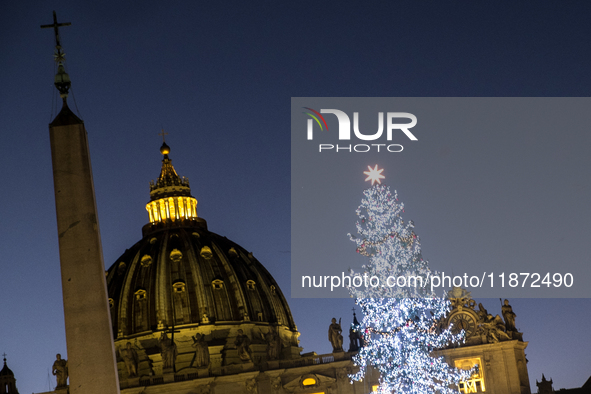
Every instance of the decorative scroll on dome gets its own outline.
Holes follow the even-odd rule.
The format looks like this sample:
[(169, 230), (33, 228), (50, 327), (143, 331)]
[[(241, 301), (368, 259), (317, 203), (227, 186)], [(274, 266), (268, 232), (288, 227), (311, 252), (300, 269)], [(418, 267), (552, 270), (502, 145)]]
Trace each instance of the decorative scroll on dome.
[(203, 247), (200, 252), (200, 254), (203, 258), (207, 259), (211, 259), (213, 255), (212, 251), (210, 250), (212, 249), (207, 246), (203, 246)]
[(147, 267), (151, 265), (152, 261), (152, 260), (151, 256), (147, 255), (145, 255), (141, 258), (140, 263), (142, 267)]
[(172, 250), (170, 254), (170, 259), (174, 262), (178, 262), (182, 259), (183, 255), (179, 250), (175, 248), (175, 249)]

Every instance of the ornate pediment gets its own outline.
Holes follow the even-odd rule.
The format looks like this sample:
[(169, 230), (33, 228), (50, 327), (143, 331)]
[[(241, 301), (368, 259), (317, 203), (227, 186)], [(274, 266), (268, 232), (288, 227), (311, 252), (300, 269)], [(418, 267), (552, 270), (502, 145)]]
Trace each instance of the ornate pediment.
[(465, 345), (474, 345), (499, 342), (516, 339), (522, 341), (522, 334), (516, 330), (514, 325), (515, 315), (506, 299), (501, 309), (504, 319), (498, 315), (494, 316), (487, 311), (481, 303), (478, 304), (478, 309), (476, 309), (476, 301), (471, 298), (471, 293), (466, 290), (459, 287), (455, 287), (446, 295), (451, 303), (452, 309), (448, 315), (443, 325), (444, 328), (451, 328), (454, 333), (458, 333), (463, 329), (465, 333)]

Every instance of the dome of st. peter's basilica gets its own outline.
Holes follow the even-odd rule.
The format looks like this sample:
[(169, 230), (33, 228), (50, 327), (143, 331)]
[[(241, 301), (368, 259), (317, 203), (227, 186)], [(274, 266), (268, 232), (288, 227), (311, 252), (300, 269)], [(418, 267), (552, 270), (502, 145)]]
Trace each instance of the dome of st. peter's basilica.
[[(212, 369), (243, 362), (246, 356), (239, 353), (234, 344), (241, 335), (247, 335), (250, 343), (250, 356), (254, 362), (265, 361), (268, 356), (268, 341), (277, 340), (278, 357), (285, 359), (299, 357), (298, 333), (286, 300), (273, 277), (251, 253), (225, 237), (208, 231), (206, 221), (197, 215), (197, 201), (191, 194), (188, 179), (178, 176), (169, 159), (170, 148), (164, 143), (161, 149), (163, 155), (162, 168), (159, 178), (150, 184), (150, 201), (146, 206), (150, 222), (142, 228), (143, 238), (127, 250), (107, 271), (107, 282), (113, 331), (118, 352), (130, 343), (137, 350), (139, 361), (138, 377), (162, 374), (163, 362), (161, 354), (162, 340), (175, 342), (177, 356), (173, 367), (176, 372), (195, 368), (195, 345), (202, 336), (209, 347)], [(119, 362), (120, 378), (128, 377), (124, 363)]]

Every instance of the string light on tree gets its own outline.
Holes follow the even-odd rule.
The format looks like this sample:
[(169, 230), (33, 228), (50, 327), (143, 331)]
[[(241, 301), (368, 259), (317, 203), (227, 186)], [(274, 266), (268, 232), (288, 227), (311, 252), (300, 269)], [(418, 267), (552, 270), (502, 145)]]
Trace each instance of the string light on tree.
[(382, 244), (388, 240), (388, 238), (398, 237), (403, 245), (407, 247), (411, 247), (413, 242), (416, 236), (412, 231), (410, 236), (406, 237), (402, 237), (399, 233), (394, 232), (389, 234), (380, 240), (376, 241), (372, 241), (366, 240), (357, 248), (357, 252), (366, 256), (373, 256), (372, 248), (378, 246)]
[[(398, 201), (396, 192), (392, 193), (388, 187), (381, 184), (383, 170), (376, 166), (363, 173), (373, 185), (366, 190), (357, 211), (357, 235), (348, 235), (357, 246), (357, 252), (368, 257), (368, 262), (362, 267), (363, 272), (351, 271), (353, 275), (377, 276), (381, 285), (373, 287), (350, 287), (350, 292), (362, 309), (364, 318), (356, 329), (363, 334), (363, 345), (353, 360), (360, 371), (350, 377), (355, 380), (362, 380), (369, 365), (380, 372), (379, 393), (436, 393), (447, 394), (456, 393), (459, 382), (467, 380), (472, 372), (450, 367), (442, 357), (436, 357), (436, 350), (463, 340), (464, 332), (454, 335), (449, 329), (443, 329), (439, 324), (450, 310), (450, 302), (446, 299), (438, 298), (430, 292), (429, 279), (434, 273), (430, 269), (427, 261), (422, 258), (420, 241), (414, 230), (414, 223), (403, 221), (401, 215), (404, 211), (404, 205)], [(385, 285), (390, 277), (415, 277), (415, 286)]]

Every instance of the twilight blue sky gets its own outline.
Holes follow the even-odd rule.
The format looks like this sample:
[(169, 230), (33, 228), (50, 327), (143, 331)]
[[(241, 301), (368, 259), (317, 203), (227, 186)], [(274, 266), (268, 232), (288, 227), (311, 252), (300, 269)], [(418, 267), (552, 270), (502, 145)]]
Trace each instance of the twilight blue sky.
[[(73, 22), (60, 33), (73, 83), (72, 109), (78, 109), (88, 131), (106, 267), (111, 265), (123, 252), (141, 238), (141, 226), (147, 222), (148, 181), (157, 177), (161, 165), (159, 129), (166, 129), (173, 162), (179, 174), (189, 177), (200, 215), (208, 221), (210, 230), (228, 237), (252, 252), (273, 274), (286, 294), (290, 293), (290, 97), (386, 96), (590, 96), (590, 4), (572, 1), (475, 2), (471, 1), (277, 2), (114, 2), (85, 2), (49, 0), (5, 3), (0, 18), (2, 89), (0, 101), (3, 182), (0, 191), (0, 317), (0, 352), (5, 352), (21, 393), (48, 391), (48, 373), (57, 353), (66, 354), (48, 129), (57, 101), (53, 80), (53, 34), (38, 25), (52, 23), (52, 9), (57, 11), (59, 21)], [(554, 388), (580, 387), (591, 374), (586, 327), (591, 326), (589, 300), (556, 299), (516, 299), (510, 300), (528, 345), (529, 373), (535, 392), (535, 380), (543, 374), (554, 379)], [(331, 317), (342, 317), (344, 327), (351, 321), (352, 300), (292, 299), (290, 303), (305, 352), (329, 353), (327, 330)], [(404, 190), (397, 188), (395, 179), (388, 180), (406, 204), (406, 218), (415, 219), (426, 259), (437, 260), (437, 246), (430, 246), (423, 223), (416, 220), (427, 210), (437, 217), (437, 209), (405, 199), (414, 189), (407, 176)], [(558, 148), (562, 131), (557, 130), (556, 140), (532, 141), (523, 151)], [(561, 215), (561, 204), (549, 195), (546, 221)], [(589, 180), (576, 175), (582, 195), (589, 198)], [(483, 301), (490, 313), (500, 313), (497, 299)], [(357, 201), (351, 205), (351, 227), (342, 234), (353, 230)], [(359, 200), (364, 186), (354, 174), (351, 181), (359, 184)]]

